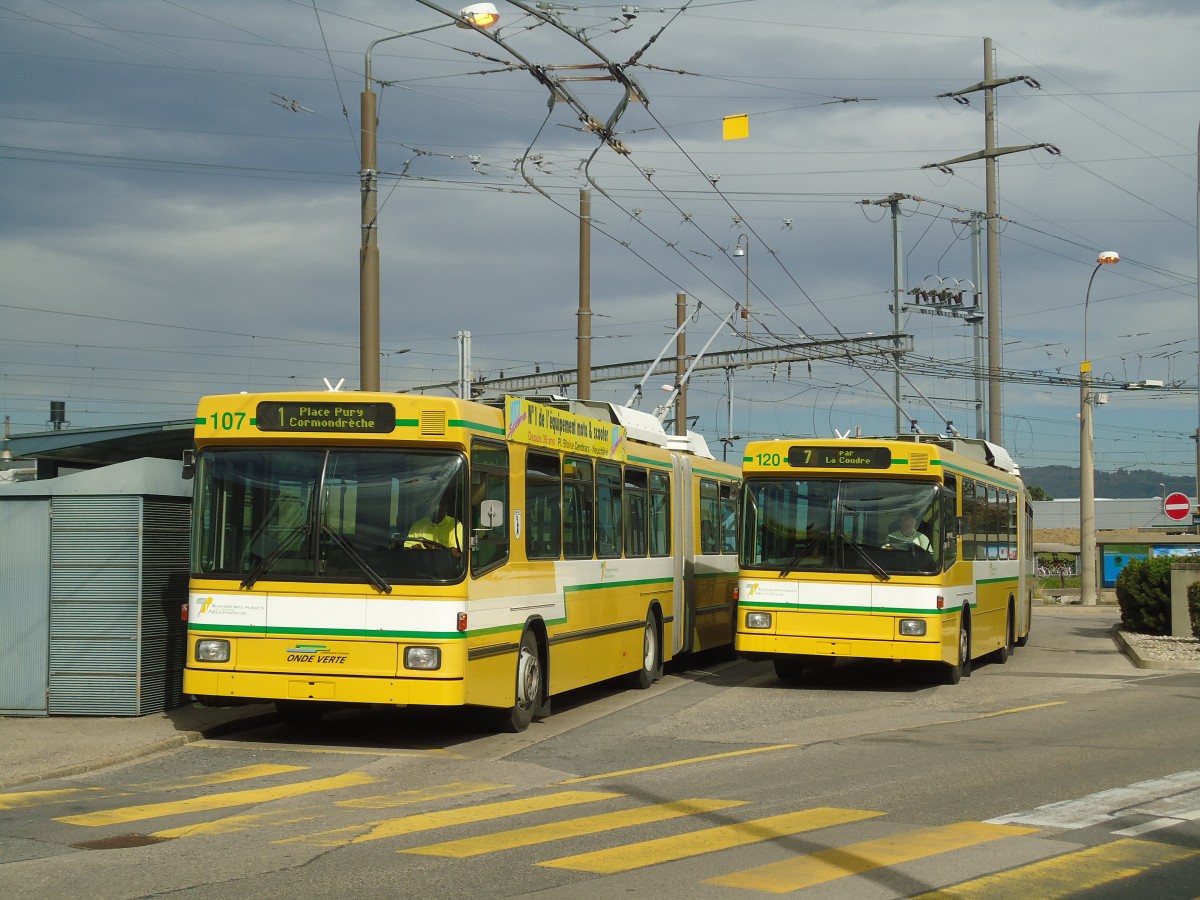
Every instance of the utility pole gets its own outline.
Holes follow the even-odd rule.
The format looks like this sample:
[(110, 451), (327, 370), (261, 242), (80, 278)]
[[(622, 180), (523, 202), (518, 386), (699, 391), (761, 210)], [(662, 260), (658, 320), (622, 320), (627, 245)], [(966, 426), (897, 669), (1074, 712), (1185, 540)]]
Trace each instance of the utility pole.
[(676, 324), (677, 328), (676, 347), (676, 382), (679, 386), (679, 391), (675, 406), (675, 435), (680, 436), (686, 436), (688, 431), (686, 402), (687, 398), (687, 385), (685, 377), (687, 367), (686, 344), (686, 331), (682, 328), (687, 318), (686, 301), (686, 295), (680, 291), (676, 296)]
[(903, 426), (900, 406), (901, 386), (900, 362), (903, 354), (900, 349), (901, 315), (904, 277), (899, 202), (906, 199), (921, 202), (923, 198), (909, 194), (894, 193), (887, 197), (877, 201), (861, 200), (861, 205), (889, 206), (891, 211), (893, 247), (893, 301), (891, 307), (893, 314), (893, 337), (896, 347), (893, 353), (896, 370), (894, 374), (895, 425), (894, 434), (901, 435)]
[[(975, 383), (976, 438), (984, 440), (988, 437), (985, 423), (986, 407), (984, 398), (983, 357), (984, 337), (982, 325), (984, 320), (983, 314), (977, 312), (966, 317), (966, 321), (973, 326), (973, 347), (974, 351)], [(972, 281), (977, 298), (981, 295), (982, 273), (982, 256), (981, 221), (986, 215), (977, 211), (972, 211), (968, 220), (952, 219), (955, 224), (968, 224), (971, 230), (972, 262)], [(977, 299), (976, 307), (980, 306)]]
[(996, 121), (994, 88), (1019, 81), (1038, 90), (1041, 85), (1031, 76), (1021, 75), (998, 79), (993, 76), (994, 56), (991, 38), (984, 38), (984, 78), (982, 82), (963, 89), (938, 95), (968, 106), (969, 101), (964, 95), (980, 90), (984, 91), (985, 150), (938, 163), (929, 164), (921, 168), (935, 168), (952, 173), (951, 165), (984, 158), (986, 167), (987, 265), (987, 322), (989, 397), (989, 438), (993, 443), (1003, 444), (1002, 423), (1003, 418), (1001, 373), (1002, 363), (1001, 295), (999, 260), (999, 224), (997, 190), (997, 156), (1035, 149), (1045, 149), (1053, 155), (1060, 154), (1058, 148), (1048, 143), (1006, 147), (996, 147)]
[(457, 331), (459, 378), (459, 394), (461, 399), (468, 400), (472, 399), (472, 391), (471, 386), (472, 382), (471, 337), (471, 331)]
[(579, 281), (577, 323), (577, 369), (578, 375), (577, 398), (585, 400), (590, 399), (591, 375), (591, 321), (592, 315), (590, 307), (590, 239), (591, 230), (590, 192), (586, 189), (581, 189), (579, 200)]

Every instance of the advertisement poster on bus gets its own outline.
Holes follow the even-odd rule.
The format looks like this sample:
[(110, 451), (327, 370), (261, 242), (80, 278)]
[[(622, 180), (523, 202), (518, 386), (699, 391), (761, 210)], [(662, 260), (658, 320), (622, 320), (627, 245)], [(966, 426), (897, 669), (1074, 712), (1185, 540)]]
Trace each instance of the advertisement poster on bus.
[(523, 398), (508, 396), (505, 401), (506, 421), (506, 434), (509, 440), (534, 446), (566, 452), (575, 452), (598, 458), (623, 461), (626, 457), (625, 433), (623, 426), (558, 409)]

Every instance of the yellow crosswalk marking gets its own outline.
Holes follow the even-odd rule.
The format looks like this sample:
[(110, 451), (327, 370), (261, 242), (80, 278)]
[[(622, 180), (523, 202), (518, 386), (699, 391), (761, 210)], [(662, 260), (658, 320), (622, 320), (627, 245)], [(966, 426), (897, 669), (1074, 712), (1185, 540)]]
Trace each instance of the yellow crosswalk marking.
[(324, 807), (308, 807), (298, 810), (280, 810), (254, 814), (225, 817), (208, 822), (152, 832), (151, 837), (171, 839), (204, 835), (229, 834), (267, 826), (291, 824), (316, 820), (324, 811)]
[(1032, 863), (1009, 871), (996, 873), (944, 889), (923, 894), (918, 900), (972, 900), (977, 897), (992, 900), (1027, 900), (1031, 897), (1047, 900), (1077, 896), (1081, 892), (1107, 885), (1138, 874), (1150, 868), (1199, 856), (1200, 851), (1175, 845), (1127, 839), (1106, 844)]
[(261, 803), (283, 798), (374, 783), (381, 779), (362, 773), (347, 773), (342, 775), (273, 787), (223, 793), (174, 801), (118, 808), (91, 813), (60, 817), (56, 821), (85, 826), (98, 826), (131, 822), (182, 814)]
[(20, 792), (0, 794), (0, 810), (31, 807), (69, 801), (75, 799), (80, 795), (89, 792), (105, 791), (104, 788), (95, 787), (91, 788), (78, 788)]
[(794, 748), (796, 744), (781, 744), (738, 750), (678, 760), (634, 768), (569, 779), (559, 782), (560, 786), (646, 773), (660, 770), (754, 754)]
[(774, 839), (798, 833), (880, 816), (882, 812), (822, 807), (697, 831), (543, 862), (537, 865), (603, 874), (611, 874)]
[(620, 793), (568, 791), (542, 796), (478, 805), (355, 825), (320, 833), (279, 840), (277, 844), (299, 843), (324, 847), (336, 847), (446, 827), (622, 797)]
[(964, 822), (946, 826), (897, 833), (885, 837), (788, 859), (709, 879), (703, 883), (773, 893), (786, 893), (866, 871), (898, 864), (1011, 836), (1033, 833), (1038, 829), (1016, 826), (996, 825), (980, 822)]
[(193, 776), (175, 781), (152, 782), (130, 785), (130, 787), (141, 789), (174, 790), (217, 785), (299, 771), (303, 771), (306, 767), (290, 765), (258, 764), (209, 774)]
[(433, 787), (347, 800), (337, 801), (336, 805), (348, 808), (365, 809), (384, 809), (434, 799), (439, 799), (513, 787), (509, 784), (491, 783), (456, 782)]
[(731, 801), (691, 799), (647, 806), (480, 836), (401, 850), (402, 853), (459, 858), (463, 858), (501, 850), (592, 834), (743, 805), (746, 801)]

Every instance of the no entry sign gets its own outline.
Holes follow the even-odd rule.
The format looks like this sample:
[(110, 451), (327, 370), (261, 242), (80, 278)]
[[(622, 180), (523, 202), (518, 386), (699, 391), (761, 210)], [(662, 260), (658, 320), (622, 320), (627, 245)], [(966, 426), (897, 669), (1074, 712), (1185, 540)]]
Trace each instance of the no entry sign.
[(1167, 516), (1174, 520), (1182, 520), (1190, 515), (1191, 505), (1189, 498), (1184, 493), (1178, 492), (1173, 492), (1166, 497), (1164, 501), (1164, 511)]

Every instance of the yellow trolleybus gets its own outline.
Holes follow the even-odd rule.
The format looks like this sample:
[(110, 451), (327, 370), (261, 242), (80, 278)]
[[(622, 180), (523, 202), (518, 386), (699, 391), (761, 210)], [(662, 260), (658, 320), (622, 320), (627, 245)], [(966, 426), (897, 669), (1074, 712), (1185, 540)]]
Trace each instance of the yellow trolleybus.
[(738, 468), (715, 460), (700, 436), (668, 437), (654, 415), (601, 402), (507, 397), (493, 405), (449, 398), (383, 393), (314, 392), (204, 397), (195, 419), (196, 453), (187, 465), (195, 477), (185, 692), (214, 704), (237, 698), (274, 701), (284, 717), (306, 720), (339, 703), (484, 707), (500, 728), (517, 731), (548, 711), (553, 694), (623, 675), (640, 687), (651, 685), (674, 654), (723, 647), (732, 652), (737, 571), (734, 545)]
[(914, 435), (893, 439), (783, 439), (749, 443), (743, 460), (739, 594), (736, 647), (747, 658), (772, 660), (781, 679), (798, 679), (805, 668), (825, 667), (838, 658), (870, 658), (937, 663), (945, 681), (954, 685), (984, 654), (1005, 663), (1014, 645), (1024, 645), (1029, 635), (1033, 583), (1032, 512), (1015, 464), (1003, 449), (980, 440)]

